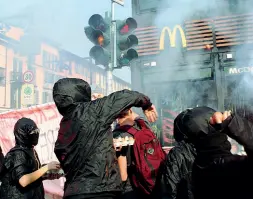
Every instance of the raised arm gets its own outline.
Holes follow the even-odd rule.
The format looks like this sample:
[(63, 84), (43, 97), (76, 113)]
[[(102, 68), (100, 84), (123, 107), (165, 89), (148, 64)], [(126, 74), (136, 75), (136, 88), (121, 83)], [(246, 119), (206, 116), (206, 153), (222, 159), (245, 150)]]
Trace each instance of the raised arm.
[(225, 111), (224, 113), (216, 112), (212, 117), (210, 121), (210, 123), (216, 125), (220, 125), (219, 129), (224, 129), (224, 132), (230, 137), (236, 141), (243, 146), (244, 146), (246, 152), (249, 157), (253, 158), (253, 123), (252, 123), (246, 119), (234, 114), (232, 116), (230, 111)]
[(237, 115), (232, 115), (231, 121), (230, 122), (228, 126), (228, 130), (227, 133), (231, 138), (235, 140), (244, 147), (247, 154), (248, 155), (252, 158), (253, 158), (253, 123), (252, 123), (246, 119), (241, 117)]
[(119, 115), (123, 110), (133, 107), (141, 107), (144, 111), (150, 108), (151, 108), (152, 104), (149, 98), (143, 94), (135, 91), (125, 90), (121, 90), (123, 91), (118, 91), (113, 93), (108, 96), (101, 99), (95, 100), (98, 102), (94, 102), (99, 106), (103, 106), (101, 112), (101, 113), (103, 117), (107, 123), (112, 123)]

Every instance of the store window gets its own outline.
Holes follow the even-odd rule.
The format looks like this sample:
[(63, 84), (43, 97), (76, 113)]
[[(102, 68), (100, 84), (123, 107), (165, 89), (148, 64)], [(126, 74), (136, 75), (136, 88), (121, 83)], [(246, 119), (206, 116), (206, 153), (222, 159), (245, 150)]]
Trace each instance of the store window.
[(42, 95), (43, 99), (42, 98), (44, 104), (45, 103), (53, 102), (52, 91), (45, 91), (42, 93), (43, 97)]

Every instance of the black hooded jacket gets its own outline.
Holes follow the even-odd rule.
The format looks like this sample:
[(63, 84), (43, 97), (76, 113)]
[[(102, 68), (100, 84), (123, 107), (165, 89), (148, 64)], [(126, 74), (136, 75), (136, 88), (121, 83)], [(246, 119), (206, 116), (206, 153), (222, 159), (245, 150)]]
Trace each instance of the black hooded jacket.
[[(206, 107), (196, 107), (198, 108), (188, 109), (182, 112), (175, 118), (174, 123), (174, 137), (176, 141), (176, 146), (172, 148), (166, 158), (165, 174), (164, 178), (165, 182), (165, 191), (166, 199), (193, 199), (191, 175), (192, 171), (192, 167), (196, 156), (196, 151), (194, 145), (196, 138), (202, 133), (200, 132), (205, 130), (208, 126), (207, 120), (209, 120), (210, 116), (215, 112), (213, 109)], [(202, 130), (196, 131), (197, 128)]]
[[(225, 199), (223, 198), (232, 199), (253, 199), (253, 193), (252, 185), (253, 173), (253, 124), (245, 119), (235, 115), (234, 115), (223, 122), (223, 126), (222, 130), (209, 131), (207, 135), (203, 136), (196, 145), (197, 156), (193, 168), (193, 183), (195, 199)], [(244, 146), (247, 156), (232, 155), (230, 151), (231, 146), (227, 138), (227, 135), (239, 143)]]
[(60, 128), (57, 140), (55, 144), (55, 153), (60, 162), (63, 169), (66, 175), (66, 181), (64, 191), (64, 197), (79, 195), (83, 198), (88, 197), (92, 194), (99, 194), (102, 192), (114, 192), (121, 191), (120, 186), (121, 182), (117, 162), (115, 151), (113, 147), (113, 138), (111, 125), (122, 111), (133, 106), (140, 107), (147, 109), (152, 105), (148, 97), (140, 93), (128, 90), (124, 90), (113, 93), (106, 97), (91, 101), (91, 89), (88, 83), (81, 79), (69, 78), (64, 78), (55, 83), (53, 90), (53, 97), (57, 107), (63, 118), (60, 124)]
[(38, 180), (23, 188), (19, 183), (19, 179), (23, 176), (31, 173), (39, 169), (41, 165), (40, 164), (37, 153), (32, 146), (38, 142), (38, 134), (31, 135), (30, 133), (37, 128), (36, 124), (30, 119), (26, 118), (22, 118), (15, 124), (14, 131), (16, 146), (9, 151), (5, 157), (3, 167), (1, 173), (1, 181), (2, 183), (0, 187), (0, 199), (44, 199), (44, 190), (42, 182), (42, 179), (38, 179)]

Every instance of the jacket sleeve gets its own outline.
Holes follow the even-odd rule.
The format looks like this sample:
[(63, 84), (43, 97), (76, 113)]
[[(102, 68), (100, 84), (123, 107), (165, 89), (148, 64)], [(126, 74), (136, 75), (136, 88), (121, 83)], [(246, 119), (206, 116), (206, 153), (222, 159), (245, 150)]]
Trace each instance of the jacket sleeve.
[(180, 156), (178, 156), (176, 151), (172, 149), (171, 149), (169, 153), (166, 158), (165, 169), (164, 181), (165, 181), (165, 190), (166, 199), (176, 199), (177, 195), (177, 187), (179, 183), (181, 178), (180, 165), (182, 164), (182, 160)]
[(228, 130), (227, 132), (228, 136), (235, 140), (244, 147), (247, 154), (253, 157), (253, 123), (252, 123), (246, 119), (243, 118), (237, 115), (233, 115), (231, 120), (228, 126)]
[(24, 152), (20, 151), (16, 151), (9, 154), (5, 157), (5, 164), (4, 164), (7, 170), (12, 171), (11, 174), (12, 181), (16, 182), (20, 181), (19, 180), (22, 176), (27, 174), (30, 173), (28, 168), (29, 168), (27, 164), (28, 164), (28, 161), (26, 156)]
[(145, 96), (145, 95), (135, 91), (125, 90), (121, 90), (123, 91), (118, 91), (113, 93), (106, 97), (96, 100), (99, 107), (101, 103), (102, 107), (103, 105), (101, 112), (102, 117), (103, 115), (103, 120), (107, 123), (111, 124), (118, 116), (122, 111), (128, 108), (135, 107), (140, 107), (144, 110), (145, 110), (151, 106), (152, 104), (150, 101), (149, 97)]

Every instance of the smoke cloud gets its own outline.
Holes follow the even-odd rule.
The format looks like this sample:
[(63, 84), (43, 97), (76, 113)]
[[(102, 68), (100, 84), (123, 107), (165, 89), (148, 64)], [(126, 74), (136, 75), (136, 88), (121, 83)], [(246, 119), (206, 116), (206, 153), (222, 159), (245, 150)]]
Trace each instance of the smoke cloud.
[[(150, 90), (150, 96), (155, 89), (155, 96), (159, 96), (160, 100), (159, 104), (164, 110), (168, 109), (178, 113), (185, 109), (200, 106), (208, 106), (218, 110), (217, 103), (216, 82), (215, 78), (191, 81), (186, 81), (187, 78), (194, 77), (200, 73), (200, 68), (204, 68), (208, 66), (213, 68), (214, 64), (213, 56), (218, 57), (218, 64), (216, 61), (216, 69), (224, 70), (223, 76), (219, 77), (225, 98), (225, 109), (234, 111), (247, 118), (253, 121), (253, 80), (252, 76), (253, 72), (253, 55), (252, 48), (249, 43), (253, 43), (253, 34), (251, 29), (253, 26), (253, 16), (245, 16), (253, 11), (253, 0), (203, 0), (199, 1), (193, 0), (178, 0), (176, 1), (164, 0), (159, 4), (160, 10), (158, 9), (156, 18), (152, 25), (158, 27), (158, 33), (160, 37), (162, 27), (170, 27), (172, 32), (175, 25), (179, 25), (183, 28), (188, 29), (186, 32), (186, 39), (190, 38), (199, 39), (198, 42), (203, 44), (203, 49), (191, 50), (186, 50), (195, 46), (191, 43), (183, 50), (181, 43), (182, 43), (179, 31), (176, 34), (176, 47), (170, 47), (169, 37), (165, 33), (165, 49), (160, 52), (156, 59), (157, 63), (156, 69), (149, 68), (150, 72), (157, 70), (164, 72), (150, 74), (148, 78), (151, 85), (147, 90)], [(229, 47), (222, 47), (222, 45), (218, 47), (219, 54), (212, 54), (213, 40), (205, 37), (191, 37), (187, 32), (205, 30), (207, 34), (212, 34), (213, 28), (218, 39), (237, 44)], [(227, 75), (228, 69), (223, 67), (228, 65), (233, 68), (238, 68), (249, 67), (247, 72), (239, 74), (239, 72)], [(171, 138), (173, 127), (164, 127), (163, 133), (165, 138)], [(217, 21), (218, 17), (222, 17), (226, 21), (222, 27), (217, 25)], [(225, 17), (232, 15), (244, 15), (244, 17), (239, 17), (232, 21)], [(188, 24), (192, 21), (195, 21), (195, 26), (201, 29), (197, 30)], [(197, 20), (205, 21), (204, 28), (200, 28), (200, 24)], [(229, 34), (238, 35), (239, 40), (227, 35)], [(154, 84), (158, 80), (165, 80), (160, 85)], [(163, 122), (163, 126), (171, 126), (170, 123)], [(227, 59), (227, 54), (232, 54), (232, 59)], [(211, 49), (204, 49), (205, 45), (210, 45)], [(164, 117), (172, 118), (164, 113)], [(244, 26), (243, 31), (238, 30)], [(244, 36), (244, 40), (239, 38)]]
[[(212, 67), (213, 65), (211, 57), (211, 51), (203, 49), (201, 50), (193, 50), (189, 51), (182, 49), (181, 38), (178, 30), (176, 38), (177, 48), (170, 48), (170, 42), (167, 35), (165, 37), (165, 49), (158, 55), (157, 62), (158, 67), (163, 68), (171, 68), (171, 73), (166, 75), (167, 82), (162, 85), (159, 85), (159, 89), (155, 89), (159, 96), (162, 96), (160, 104), (178, 112), (190, 107), (203, 106), (209, 106), (217, 110), (217, 104), (216, 89), (214, 80), (192, 81), (185, 81), (186, 77), (195, 77), (199, 70), (201, 68), (208, 64)], [(158, 6), (162, 8), (167, 7), (167, 9), (162, 9), (158, 11), (154, 24), (157, 28), (170, 27), (172, 32), (175, 25), (180, 25), (183, 27), (188, 22), (193, 20), (214, 19), (218, 17), (250, 13), (253, 9), (253, 2), (248, 0), (240, 0), (242, 1), (233, 0), (229, 1), (207, 0), (198, 1), (194, 0), (179, 0), (175, 1), (163, 0)], [(249, 106), (249, 99), (252, 99), (253, 93), (246, 90), (252, 90), (253, 80), (252, 75), (253, 73), (249, 73), (249, 76), (237, 74), (223, 77), (221, 81), (225, 82), (223, 91), (225, 96), (229, 98), (225, 100), (225, 108), (233, 109), (235, 106), (240, 107), (238, 106), (247, 101), (247, 106)], [(238, 56), (241, 51), (241, 54), (249, 53), (249, 46), (239, 45), (226, 48), (220, 48), (218, 49), (229, 53), (232, 48), (236, 55), (237, 53), (236, 59), (233, 64), (231, 62), (231, 67), (238, 67), (238, 63), (245, 62), (244, 67), (253, 66), (253, 64), (249, 56), (247, 63), (244, 58)], [(159, 79), (163, 79), (164, 74), (154, 74), (148, 78), (150, 82)], [(215, 34), (219, 36), (224, 36), (224, 30), (219, 31), (218, 27)], [(242, 18), (239, 26), (245, 24), (250, 26), (245, 20), (250, 20), (246, 18)], [(203, 40), (203, 48), (205, 44), (212, 45), (212, 41)], [(227, 21), (227, 26), (233, 25), (232, 22)], [(212, 26), (209, 24), (209, 30), (212, 31)], [(179, 80), (176, 83), (169, 80)], [(253, 26), (253, 19), (250, 25)], [(226, 53), (222, 53), (224, 58)], [(230, 94), (227, 93), (230, 88)], [(240, 34), (239, 30), (236, 34)], [(251, 38), (249, 34), (247, 38)], [(233, 85), (231, 90), (230, 85)], [(219, 54), (219, 61), (221, 57)], [(229, 105), (229, 99), (231, 103)], [(158, 32), (160, 35), (161, 31)], [(186, 33), (186, 38), (188, 37)]]

